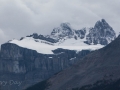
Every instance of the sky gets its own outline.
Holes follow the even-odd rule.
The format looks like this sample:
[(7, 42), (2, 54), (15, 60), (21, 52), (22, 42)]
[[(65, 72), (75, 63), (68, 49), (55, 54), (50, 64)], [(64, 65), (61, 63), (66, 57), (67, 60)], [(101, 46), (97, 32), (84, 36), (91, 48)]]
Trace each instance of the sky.
[(49, 34), (54, 29), (52, 28), (58, 27), (61, 23), (68, 22), (71, 24), (72, 28), (76, 29), (80, 29), (84, 27), (93, 27), (96, 22), (101, 19), (105, 19), (109, 24), (116, 32), (117, 33), (119, 33), (120, 25), (120, 0), (0, 0), (0, 44), (2, 44), (14, 38), (20, 39), (18, 38), (23, 37), (29, 35), (33, 33), (44, 34), (44, 35)]

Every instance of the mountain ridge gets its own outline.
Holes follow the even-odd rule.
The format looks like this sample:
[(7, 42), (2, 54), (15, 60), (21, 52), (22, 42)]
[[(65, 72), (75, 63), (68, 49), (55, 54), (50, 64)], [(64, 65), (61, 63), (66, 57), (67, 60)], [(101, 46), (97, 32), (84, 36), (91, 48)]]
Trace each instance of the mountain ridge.
[[(62, 48), (71, 50), (71, 48), (72, 47), (67, 47), (65, 46), (72, 46), (73, 49), (72, 50), (79, 50), (79, 48), (82, 49), (89, 49), (94, 50), (93, 48), (95, 47), (97, 49), (101, 48), (113, 41), (116, 37), (116, 33), (115, 32), (109, 24), (103, 19), (101, 21), (97, 21), (94, 27), (92, 28), (85, 28), (78, 30), (73, 29), (70, 25), (69, 23), (60, 23), (62, 24), (58, 27), (53, 29), (53, 31), (48, 35), (39, 35), (36, 33), (31, 34), (33, 35), (29, 35), (25, 37), (23, 37), (19, 40), (14, 39), (14, 40), (9, 41), (8, 43), (13, 43), (19, 45), (19, 46), (35, 50), (41, 53), (48, 54), (52, 54), (52, 50), (54, 50), (58, 48)], [(42, 52), (43, 50), (41, 49), (44, 48), (45, 48), (49, 46), (48, 51), (44, 52)], [(29, 44), (33, 45), (32, 46), (31, 48)], [(38, 45), (38, 46), (35, 45), (39, 44)], [(75, 47), (77, 46), (78, 48)], [(42, 50), (41, 52), (40, 49)], [(44, 47), (42, 46), (46, 46)], [(48, 52), (50, 53), (47, 53)]]

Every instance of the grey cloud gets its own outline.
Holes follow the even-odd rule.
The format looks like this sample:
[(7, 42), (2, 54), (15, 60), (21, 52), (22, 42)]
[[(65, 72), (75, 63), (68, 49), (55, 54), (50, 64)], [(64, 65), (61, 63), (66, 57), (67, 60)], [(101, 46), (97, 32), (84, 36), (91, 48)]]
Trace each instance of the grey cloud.
[[(118, 0), (113, 0), (115, 1), (109, 0), (98, 0), (100, 1), (92, 0), (0, 0), (0, 27), (4, 34), (1, 38), (3, 39), (0, 42), (1, 43), (7, 42), (3, 40), (9, 40), (13, 38), (18, 38), (31, 34), (35, 32), (43, 34), (49, 34), (52, 30), (55, 27), (59, 26), (60, 23), (65, 22), (69, 22), (73, 28), (78, 29), (85, 27), (90, 27), (94, 26), (95, 22), (100, 19), (103, 18), (113, 27), (116, 32), (119, 32), (120, 24), (119, 26), (120, 20), (120, 16), (119, 18), (120, 13), (119, 9), (120, 7), (119, 5), (120, 1)], [(1, 32), (0, 34), (1, 36)]]

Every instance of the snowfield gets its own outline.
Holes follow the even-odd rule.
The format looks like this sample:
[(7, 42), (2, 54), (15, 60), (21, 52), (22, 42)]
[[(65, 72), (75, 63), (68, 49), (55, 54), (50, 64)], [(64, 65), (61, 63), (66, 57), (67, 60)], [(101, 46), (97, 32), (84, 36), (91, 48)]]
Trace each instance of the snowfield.
[(96, 45), (88, 45), (83, 42), (85, 40), (83, 39), (76, 40), (72, 38), (70, 39), (68, 39), (64, 41), (59, 42), (54, 44), (55, 43), (51, 43), (43, 40), (37, 39), (32, 38), (34, 37), (26, 37), (22, 40), (20, 40), (14, 39), (10, 41), (9, 42), (9, 43), (13, 43), (21, 47), (27, 48), (30, 49), (35, 50), (39, 53), (46, 54), (55, 54), (51, 51), (59, 48), (71, 50), (81, 51), (82, 50), (94, 50), (99, 49), (105, 46), (103, 45), (98, 44)]

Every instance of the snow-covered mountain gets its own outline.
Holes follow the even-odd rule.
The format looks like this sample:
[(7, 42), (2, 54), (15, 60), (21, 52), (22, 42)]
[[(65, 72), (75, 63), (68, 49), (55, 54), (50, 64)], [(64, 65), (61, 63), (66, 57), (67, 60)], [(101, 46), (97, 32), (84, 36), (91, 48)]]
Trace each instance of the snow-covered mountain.
[(101, 21), (97, 21), (97, 22), (94, 27), (95, 28), (90, 28), (89, 33), (86, 37), (88, 45), (89, 44), (98, 44), (99, 43), (103, 45), (106, 45), (112, 41), (116, 38), (116, 36), (115, 32), (109, 24), (103, 19)]
[(84, 50), (88, 49), (93, 50), (101, 48), (108, 44), (116, 38), (116, 36), (115, 32), (109, 24), (103, 19), (101, 20), (96, 22), (95, 27), (85, 28), (78, 30), (73, 29), (69, 23), (63, 23), (58, 27), (53, 29), (53, 31), (48, 35), (39, 35), (36, 33), (32, 33), (34, 34), (24, 37), (23, 36), (20, 40), (14, 39), (9, 41), (8, 43), (13, 43), (19, 45), (19, 46), (35, 50), (40, 53), (47, 54), (53, 54), (52, 50), (54, 50), (58, 48), (60, 48), (72, 50)]
[[(111, 48), (112, 47), (106, 44), (110, 43), (116, 36), (114, 30), (109, 26), (105, 20), (102, 20), (97, 22), (93, 28), (85, 28), (78, 30), (73, 29), (70, 25), (69, 23), (62, 23), (58, 28), (54, 28), (52, 32), (48, 35), (38, 35), (37, 33), (33, 33), (33, 34), (22, 38), (18, 40), (16, 39), (10, 40), (10, 41), (6, 43), (1, 45), (0, 56), (0, 74), (0, 81), (12, 82), (11, 81), (11, 80), (17, 82), (22, 82), (20, 86), (16, 84), (10, 85), (12, 84), (7, 83), (6, 87), (1, 85), (0, 88), (3, 90), (15, 90), (13, 89), (20, 90), (24, 90), (28, 87), (34, 85), (39, 82), (40, 82), (49, 78), (55, 74), (71, 66), (79, 61), (80, 61), (84, 58), (85, 60), (85, 56), (91, 53), (93, 57), (91, 60), (95, 60), (94, 62), (96, 63), (97, 60), (95, 58), (96, 57), (103, 61), (102, 57), (100, 56), (106, 57), (105, 55), (111, 54), (115, 57), (116, 57), (114, 53), (110, 53), (116, 50), (112, 50), (113, 48), (110, 51), (108, 50), (109, 53), (100, 52), (97, 50), (94, 52), (90, 52), (92, 50), (98, 49), (103, 47), (106, 45)], [(92, 66), (90, 65), (94, 63), (89, 60), (87, 62), (80, 63), (83, 65), (82, 69), (83, 71), (83, 67), (88, 66)], [(119, 44), (114, 44), (115, 47), (119, 46)], [(110, 63), (114, 60), (110, 58)], [(109, 59), (105, 62), (108, 64)], [(98, 65), (95, 64), (96, 67), (98, 67)], [(97, 64), (104, 65), (100, 63), (99, 63)], [(59, 90), (57, 89), (51, 89), (54, 90)], [(103, 51), (105, 51), (106, 52), (107, 51), (103, 49)], [(90, 71), (92, 70), (88, 69), (86, 69)], [(68, 75), (72, 75), (74, 74), (70, 74)], [(93, 74), (92, 72), (90, 75)], [(68, 80), (63, 79), (66, 81)], [(93, 54), (92, 53), (96, 54), (95, 55)], [(90, 57), (86, 58), (89, 59), (89, 58)], [(93, 69), (94, 65), (92, 68)], [(102, 68), (105, 69), (107, 68)]]

